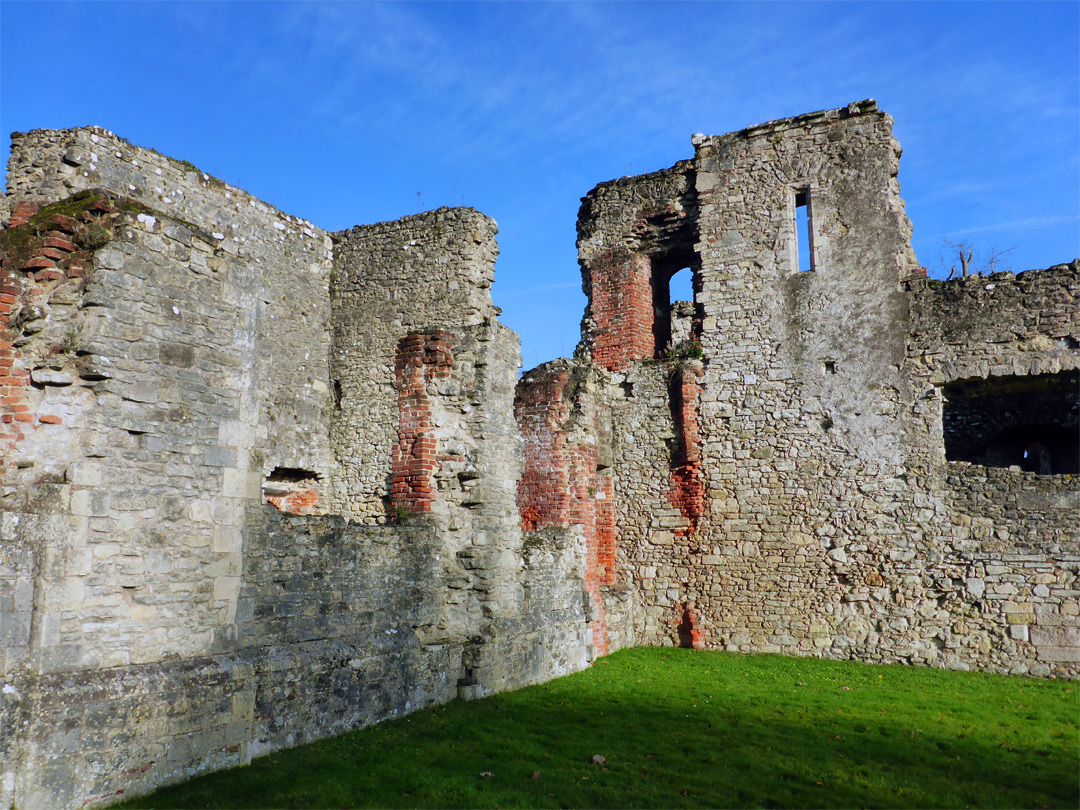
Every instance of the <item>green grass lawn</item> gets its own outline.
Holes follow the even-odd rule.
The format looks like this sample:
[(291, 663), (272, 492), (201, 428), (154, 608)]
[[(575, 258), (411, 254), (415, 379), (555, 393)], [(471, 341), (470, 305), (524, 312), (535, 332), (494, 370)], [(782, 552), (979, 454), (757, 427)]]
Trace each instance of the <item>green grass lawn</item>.
[(787, 807), (1080, 807), (1080, 703), (1077, 683), (894, 666), (663, 648), (637, 648), (602, 659), (588, 671), (477, 702), (456, 702), (337, 738), (269, 755), (243, 768), (211, 774), (128, 803), (126, 807), (243, 808), (284, 807)]

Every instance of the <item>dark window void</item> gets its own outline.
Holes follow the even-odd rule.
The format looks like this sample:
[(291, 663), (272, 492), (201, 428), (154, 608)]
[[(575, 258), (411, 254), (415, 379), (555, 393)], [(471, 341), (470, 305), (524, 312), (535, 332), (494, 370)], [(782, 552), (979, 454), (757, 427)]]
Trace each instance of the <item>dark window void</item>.
[(1080, 389), (1080, 372), (1073, 371), (1058, 374), (1000, 377), (957, 381), (944, 387), (943, 431), (947, 459), (997, 467), (1017, 466), (1026, 471), (1042, 475), (1080, 473), (1080, 409), (1078, 393)]
[(321, 477), (316, 472), (300, 468), (283, 467), (279, 466), (274, 468), (269, 475), (265, 479), (267, 483), (294, 483), (318, 481)]
[(654, 333), (657, 357), (663, 357), (670, 351), (687, 346), (696, 341), (696, 289), (699, 282), (693, 254), (687, 255), (679, 254), (652, 258), (653, 267)]
[(812, 206), (810, 200), (810, 190), (805, 188), (795, 190), (794, 195), (796, 242), (795, 266), (798, 271), (815, 271), (812, 213)]

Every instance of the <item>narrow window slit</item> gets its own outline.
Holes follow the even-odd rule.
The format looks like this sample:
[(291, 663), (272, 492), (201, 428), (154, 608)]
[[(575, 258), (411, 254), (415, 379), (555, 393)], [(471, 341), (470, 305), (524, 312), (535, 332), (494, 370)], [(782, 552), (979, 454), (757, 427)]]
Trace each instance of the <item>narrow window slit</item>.
[(794, 265), (797, 271), (806, 272), (816, 270), (814, 251), (812, 208), (809, 188), (794, 189), (794, 199), (796, 242), (795, 248)]

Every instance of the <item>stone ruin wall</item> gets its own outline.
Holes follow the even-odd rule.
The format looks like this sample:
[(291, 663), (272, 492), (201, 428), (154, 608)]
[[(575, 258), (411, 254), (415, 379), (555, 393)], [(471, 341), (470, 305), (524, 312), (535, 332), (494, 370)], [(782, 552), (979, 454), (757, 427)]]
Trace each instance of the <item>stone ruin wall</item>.
[[(900, 151), (887, 116), (867, 103), (767, 124), (722, 137), (696, 137), (696, 159), (659, 173), (602, 184), (583, 199), (578, 249), (590, 302), (578, 356), (603, 378), (600, 415), (613, 446), (616, 526), (615, 582), (603, 589), (611, 648), (632, 644), (672, 644), (1072, 676), (1080, 671), (1080, 629), (1077, 622), (1078, 478), (945, 461), (941, 408), (948, 382), (968, 377), (1055, 374), (1077, 366), (1076, 265), (987, 281), (927, 282), (915, 259), (896, 179)], [(694, 270), (693, 344), (670, 343), (667, 280), (682, 266)], [(804, 193), (811, 211), (813, 264), (797, 256), (794, 205)], [(1061, 424), (1076, 430), (1076, 381), (1061, 380), (1072, 404)]]
[[(1080, 672), (1078, 477), (960, 460), (964, 447), (1021, 412), (1077, 430), (1079, 265), (944, 283), (927, 281), (914, 256), (896, 178), (900, 151), (887, 116), (864, 102), (715, 137), (695, 136), (695, 157), (662, 172), (601, 184), (584, 198), (577, 228), (587, 308), (576, 355), (519, 375), (518, 337), (499, 323), (490, 295), (497, 252), (495, 222), (472, 209), (445, 209), (330, 234), (177, 162), (93, 128), (16, 134), (9, 176), (0, 313), (0, 484), (3, 488), (0, 613), (5, 689), (0, 706), (1, 801), (27, 807), (96, 804), (439, 702), (533, 683), (586, 666), (593, 656), (636, 644), (671, 644), (1076, 677)], [(682, 267), (693, 271), (694, 302), (669, 306), (668, 281)], [(798, 256), (796, 206), (810, 210), (813, 257)]]
[(497, 251), (495, 221), (471, 209), (442, 209), (390, 222), (358, 226), (336, 235), (335, 254), (338, 268), (333, 277), (333, 295), (340, 304), (333, 331), (332, 371), (339, 415), (334, 426), (334, 441), (342, 471), (341, 512), (367, 524), (385, 522), (391, 511), (393, 445), (397, 439), (398, 408), (395, 369), (398, 340), (411, 333), (440, 328), (473, 327), (496, 323), (497, 309), (490, 300)]
[[(561, 530), (523, 536), (514, 501), (522, 454), (512, 406), (520, 355), (516, 335), (497, 323), (489, 292), (496, 254), (494, 222), (472, 210), (447, 210), (331, 235), (196, 170), (94, 128), (15, 135), (6, 204), (12, 215), (4, 240), (0, 423), (3, 497), (0, 619), (5, 685), (0, 722), (1, 802), (34, 808), (102, 804), (198, 773), (436, 703), (536, 682), (586, 666), (589, 650), (578, 539)], [(356, 414), (378, 417), (360, 429)]]

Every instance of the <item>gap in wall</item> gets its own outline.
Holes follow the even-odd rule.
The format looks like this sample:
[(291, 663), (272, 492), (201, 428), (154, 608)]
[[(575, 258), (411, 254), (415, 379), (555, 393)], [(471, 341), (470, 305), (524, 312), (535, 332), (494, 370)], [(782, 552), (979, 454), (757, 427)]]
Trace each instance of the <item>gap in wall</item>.
[(991, 467), (1016, 467), (1041, 475), (1080, 474), (1080, 425), (1078, 395), (1080, 372), (1023, 376), (1005, 376), (955, 381), (945, 386), (942, 420), (946, 458), (951, 461), (965, 461)]

